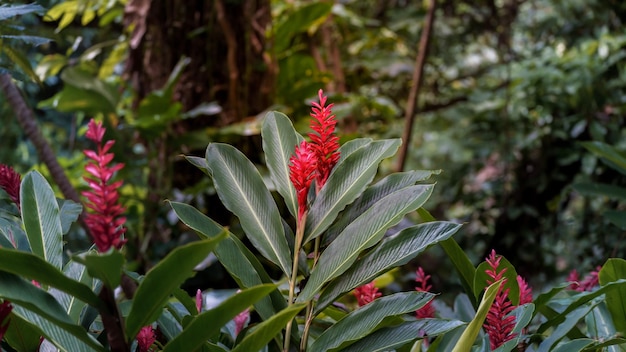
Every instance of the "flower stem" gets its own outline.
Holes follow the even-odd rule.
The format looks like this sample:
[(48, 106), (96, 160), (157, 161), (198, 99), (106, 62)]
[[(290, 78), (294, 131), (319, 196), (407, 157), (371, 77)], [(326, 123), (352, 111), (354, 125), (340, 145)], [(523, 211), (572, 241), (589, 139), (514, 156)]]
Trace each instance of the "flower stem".
[[(293, 261), (293, 265), (292, 269), (291, 278), (289, 282), (289, 293), (288, 306), (292, 305), (294, 301), (296, 281), (297, 279), (299, 260), (299, 254), (301, 247), (303, 238), (306, 219), (306, 213), (301, 217), (297, 225), (295, 243), (294, 248)], [(288, 352), (290, 343), (292, 325), (293, 323), (293, 319), (288, 322), (286, 328), (285, 337), (283, 351)]]
[[(309, 301), (307, 304), (305, 325), (303, 331), (303, 335), (301, 341), (300, 348), (300, 352), (305, 352), (307, 348), (307, 342), (309, 334), (310, 327), (312, 323), (313, 317), (313, 301)], [(321, 241), (321, 236), (315, 237), (314, 247), (314, 251), (313, 255), (314, 259), (312, 268), (315, 268), (319, 258), (320, 254), (319, 250)]]

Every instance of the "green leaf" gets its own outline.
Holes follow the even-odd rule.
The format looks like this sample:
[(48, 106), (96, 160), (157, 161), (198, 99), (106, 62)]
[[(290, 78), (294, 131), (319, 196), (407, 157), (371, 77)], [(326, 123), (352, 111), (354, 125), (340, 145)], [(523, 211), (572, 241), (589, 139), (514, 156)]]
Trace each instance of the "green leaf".
[(34, 71), (27, 57), (23, 53), (18, 50), (16, 50), (11, 47), (3, 44), (0, 48), (0, 53), (4, 53), (11, 60), (13, 64), (17, 65), (28, 77), (39, 84), (40, 82), (39, 78)]
[[(85, 303), (79, 300), (75, 297), (60, 290), (52, 288), (48, 291), (65, 309), (73, 322), (78, 323), (80, 320), (80, 316)], [(72, 279), (82, 283), (90, 287), (93, 283), (93, 279), (87, 274), (87, 270), (85, 266), (71, 260), (65, 267), (63, 271), (66, 276)]]
[(188, 278), (194, 275), (194, 267), (206, 257), (227, 234), (224, 233), (214, 238), (195, 242), (176, 248), (148, 272), (137, 288), (131, 308), (126, 321), (126, 330), (128, 338), (134, 338), (141, 328), (156, 320), (172, 292), (177, 288)]
[(538, 347), (538, 351), (548, 351), (552, 349), (560, 340), (564, 338), (571, 329), (584, 317), (591, 312), (591, 310), (600, 302), (593, 304), (588, 304), (581, 306), (574, 310), (570, 312), (564, 317), (563, 321), (556, 325), (554, 330), (552, 330), (550, 334)]
[(582, 142), (581, 144), (587, 149), (597, 156), (598, 156), (610, 166), (621, 173), (626, 175), (626, 158), (621, 151), (614, 147), (602, 142), (595, 141), (593, 142)]
[[(402, 292), (379, 298), (368, 304), (352, 312), (324, 331), (313, 343), (308, 350), (311, 352), (323, 352), (345, 347), (349, 344), (363, 338), (368, 335), (373, 331), (383, 326), (383, 322), (386, 318), (395, 316), (414, 311), (422, 307), (430, 301), (436, 295), (425, 292), (414, 291), (412, 292)], [(417, 337), (417, 331), (414, 331), (414, 337)]]
[(435, 337), (456, 328), (466, 324), (458, 320), (430, 319), (423, 319), (419, 320), (406, 322), (397, 326), (383, 328), (376, 331), (359, 340), (341, 351), (346, 352), (360, 352), (365, 351), (376, 352), (380, 352), (393, 350), (415, 340), (421, 336)]
[(31, 13), (41, 13), (46, 10), (39, 5), (34, 3), (29, 4), (13, 4), (7, 5), (7, 4), (0, 6), (0, 21), (3, 21), (13, 17)]
[(211, 171), (216, 189), (220, 199), (227, 209), (237, 216), (243, 229), (253, 246), (266, 258), (280, 267), (286, 275), (290, 276), (292, 261), (278, 209), (270, 193), (267, 189), (258, 171), (242, 153), (230, 145), (213, 143), (208, 146), (206, 154), (207, 163)]
[(208, 339), (215, 334), (227, 323), (254, 303), (276, 289), (275, 285), (262, 285), (247, 289), (233, 295), (216, 307), (200, 314), (193, 319), (178, 336), (169, 342), (165, 347), (163, 351), (195, 351)]
[(282, 310), (269, 319), (257, 325), (251, 330), (246, 335), (231, 351), (234, 352), (240, 352), (259, 351), (271, 341), (278, 334), (283, 330), (287, 323), (293, 319), (305, 306), (304, 304), (294, 304)]
[[(219, 243), (214, 252), (220, 262), (241, 288), (247, 288), (252, 287), (266, 283), (272, 283), (271, 279), (257, 259), (243, 244), (240, 240), (230, 232), (227, 237)], [(205, 238), (212, 238), (225, 231), (223, 227), (216, 223), (193, 207), (184, 203), (170, 202), (172, 208), (182, 222), (198, 233), (201, 236)], [(264, 320), (268, 319), (278, 311), (286, 306), (283, 296), (276, 290), (271, 294), (272, 299), (264, 298), (255, 304), (255, 309)]]
[[(468, 297), (475, 308), (477, 305), (477, 297), (472, 293), (474, 292), (473, 287), (475, 272), (475, 268), (465, 253), (454, 239), (455, 238), (449, 238), (438, 243), (444, 250), (459, 274), (464, 291), (470, 294)], [(417, 211), (420, 212), (422, 208)]]
[(14, 349), (17, 351), (38, 351), (42, 334), (41, 330), (37, 326), (21, 317), (21, 316), (13, 313), (10, 317), (10, 323), (3, 339)]
[(372, 180), (376, 174), (380, 162), (384, 159), (394, 155), (401, 143), (400, 139), (375, 141), (362, 146), (349, 155), (344, 159), (337, 163), (324, 186), (319, 192), (308, 213), (306, 220), (305, 237), (303, 244), (318, 236), (330, 226), (340, 212), (357, 198)]
[(454, 348), (453, 352), (470, 352), (489, 310), (502, 284), (502, 280), (500, 280), (491, 285), (487, 288), (478, 308), (475, 316), (466, 328)]
[(543, 333), (550, 328), (556, 327), (562, 324), (566, 319), (569, 313), (593, 300), (593, 299), (611, 291), (623, 289), (626, 285), (626, 279), (619, 279), (619, 280), (606, 283), (594, 291), (578, 293), (570, 298), (572, 302), (561, 312), (555, 315), (546, 309), (548, 309), (547, 305), (541, 305), (535, 300), (538, 311), (542, 308), (541, 312), (548, 320), (541, 325), (537, 330), (538, 333)]
[(107, 253), (102, 253), (90, 252), (79, 255), (73, 257), (73, 260), (86, 266), (89, 273), (92, 277), (99, 279), (109, 288), (113, 289), (119, 286), (125, 261), (124, 255), (119, 251), (115, 250), (111, 250)]
[(588, 183), (577, 183), (572, 186), (574, 190), (585, 196), (601, 196), (613, 199), (622, 201), (626, 201), (626, 188), (608, 184), (596, 183), (586, 182)]
[(432, 171), (419, 170), (415, 171), (405, 172), (391, 174), (365, 190), (361, 196), (345, 208), (338, 220), (333, 223), (324, 234), (324, 243), (327, 244), (333, 241), (345, 227), (379, 200), (385, 196), (398, 190), (415, 184), (428, 178), (433, 174), (439, 173), (436, 171)]
[(26, 175), (22, 181), (20, 189), (20, 199), (23, 223), (30, 245), (32, 252), (44, 259), (58, 269), (62, 269), (62, 229), (59, 212), (59, 208), (53, 190), (41, 174), (35, 170)]
[(397, 191), (381, 199), (349, 225), (342, 232), (321, 254), (318, 264), (311, 274), (306, 285), (296, 301), (301, 302), (309, 300), (318, 293), (323, 284), (340, 275), (350, 268), (362, 251), (374, 245), (382, 239), (386, 230), (398, 223), (404, 215), (423, 205), (429, 197), (433, 189), (433, 185), (415, 185)]
[(60, 213), (60, 219), (62, 231), (63, 235), (67, 234), (72, 224), (77, 221), (83, 209), (82, 205), (71, 200), (57, 199), (59, 205)]
[(359, 149), (373, 142), (373, 138), (357, 138), (347, 142), (339, 148), (340, 155), (340, 159), (339, 157), (338, 163), (340, 163), (346, 159), (350, 155)]
[[(503, 291), (509, 288), (509, 292), (508, 296), (512, 304), (515, 306), (519, 305), (520, 295), (519, 290), (519, 286), (517, 282), (517, 274), (514, 267), (505, 257), (501, 257), (500, 263), (497, 270), (500, 272), (504, 271), (503, 276), (507, 281), (503, 284)], [(492, 267), (484, 260), (476, 269), (476, 274), (474, 280), (474, 296), (479, 297), (481, 292), (487, 285), (487, 280), (492, 280), (492, 278), (485, 272)]]
[(583, 339), (578, 339), (570, 341), (560, 344), (553, 349), (552, 352), (564, 352), (579, 351), (583, 351), (585, 347), (592, 345), (595, 341), (593, 339), (585, 338)]
[[(622, 333), (626, 333), (626, 303), (623, 298), (626, 297), (626, 286), (622, 286), (606, 293), (606, 301), (608, 309), (611, 314), (616, 329)], [(614, 282), (620, 279), (626, 279), (626, 260), (619, 258), (610, 258), (603, 266), (598, 275), (600, 285), (604, 286), (609, 283)]]
[(69, 294), (97, 308), (102, 308), (100, 300), (92, 291), (88, 286), (67, 277), (62, 272), (39, 257), (33, 254), (11, 249), (0, 248), (0, 270), (18, 275), (26, 278), (30, 280), (37, 280), (40, 284), (51, 286)]
[(603, 216), (607, 219), (613, 224), (618, 227), (622, 230), (626, 231), (626, 211), (612, 210), (603, 213)]
[(274, 39), (275, 48), (274, 49), (276, 53), (281, 53), (288, 49), (290, 43), (293, 37), (298, 34), (306, 31), (313, 27), (316, 22), (322, 23), (330, 13), (333, 3), (331, 2), (321, 2), (306, 5), (289, 14), (284, 22), (280, 23), (275, 30)]
[(295, 190), (290, 180), (289, 158), (294, 154), (296, 146), (304, 139), (295, 130), (291, 122), (287, 116), (281, 113), (273, 111), (266, 114), (263, 122), (261, 134), (262, 134), (263, 148), (265, 155), (266, 163), (277, 191), (282, 196), (289, 211), (295, 217), (297, 213), (297, 198)]
[[(61, 305), (48, 293), (38, 288), (30, 282), (25, 280), (14, 274), (2, 271), (0, 271), (0, 297), (10, 300), (14, 305), (14, 312), (42, 329), (44, 333), (48, 332), (52, 329), (62, 330), (64, 334), (68, 334), (76, 338), (85, 345), (91, 347), (88, 349), (104, 350), (100, 344), (94, 339), (80, 326), (74, 324)], [(44, 320), (50, 322), (43, 324), (49, 326), (43, 326), (32, 320), (33, 316), (25, 313), (25, 310), (20, 310), (17, 306), (34, 313)], [(46, 336), (56, 344), (60, 344), (65, 338), (61, 334), (53, 333), (53, 336)]]
[(318, 313), (342, 294), (371, 281), (385, 272), (393, 268), (404, 265), (429, 246), (448, 238), (458, 231), (461, 225), (447, 222), (430, 222), (405, 229), (391, 237), (386, 238), (375, 248), (363, 256), (346, 272), (331, 282), (321, 295), (315, 308)]

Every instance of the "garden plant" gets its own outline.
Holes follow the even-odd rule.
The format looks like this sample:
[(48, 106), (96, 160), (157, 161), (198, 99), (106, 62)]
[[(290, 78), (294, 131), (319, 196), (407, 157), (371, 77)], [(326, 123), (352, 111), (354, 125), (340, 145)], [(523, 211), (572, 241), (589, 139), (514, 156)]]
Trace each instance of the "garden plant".
[[(124, 181), (115, 178), (124, 165), (114, 161), (113, 140), (107, 140), (102, 121), (89, 121), (86, 136), (96, 147), (85, 151), (87, 192), (83, 192), (85, 213), (81, 204), (57, 198), (45, 178), (35, 170), (21, 177), (8, 165), (0, 165), (0, 186), (6, 195), (0, 218), (0, 336), (4, 350), (121, 351), (453, 351), (492, 350), (567, 351), (624, 350), (626, 326), (626, 260), (612, 258), (583, 280), (572, 274), (571, 280), (542, 293), (534, 292), (508, 261), (494, 251), (475, 268), (453, 237), (463, 225), (434, 219), (423, 207), (436, 186), (432, 179), (439, 171), (419, 170), (379, 175), (379, 165), (396, 153), (402, 141), (395, 139), (356, 138), (340, 146), (331, 105), (321, 89), (311, 111), (310, 133), (305, 137), (296, 131), (287, 115), (269, 111), (262, 124), (262, 145), (270, 180), (263, 178), (257, 168), (243, 153), (228, 144), (209, 143), (205, 157), (185, 156), (188, 161), (208, 176), (224, 207), (238, 218), (240, 237), (187, 203), (167, 201), (182, 224), (196, 232), (199, 239), (173, 250), (143, 276), (131, 271), (124, 254), (126, 211), (119, 202), (119, 189)], [(439, 300), (429, 284), (430, 276), (420, 267), (415, 274), (416, 290), (383, 294), (376, 280), (435, 245), (444, 249), (464, 292), (457, 295), (451, 306)], [(179, 287), (212, 252), (241, 289), (215, 305), (206, 306), (202, 291), (192, 298)], [(65, 251), (63, 237), (75, 221), (86, 228), (95, 245), (83, 254)], [(606, 147), (611, 165), (624, 166), (620, 153)], [(410, 225), (395, 227), (409, 216)]]

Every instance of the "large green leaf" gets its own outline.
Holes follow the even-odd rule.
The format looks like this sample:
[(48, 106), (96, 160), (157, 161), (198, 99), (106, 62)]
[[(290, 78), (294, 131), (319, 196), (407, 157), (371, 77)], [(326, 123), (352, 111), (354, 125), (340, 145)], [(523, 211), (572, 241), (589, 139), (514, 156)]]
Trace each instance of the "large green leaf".
[[(13, 47), (6, 45), (0, 45), (0, 54), (3, 54), (7, 56), (13, 64), (20, 68), (28, 77), (39, 84), (40, 82), (39, 78), (34, 71), (32, 67), (30, 62), (27, 57), (22, 51), (14, 49)], [(21, 38), (24, 39), (29, 39), (27, 38)], [(1, 37), (0, 42), (2, 42)]]
[(109, 288), (113, 289), (119, 286), (121, 279), (125, 261), (124, 255), (120, 251), (112, 250), (107, 253), (103, 253), (89, 252), (74, 256), (73, 260), (86, 266), (89, 273), (92, 277), (99, 279)]
[(607, 219), (613, 224), (621, 229), (621, 230), (626, 231), (626, 211), (620, 210), (610, 210), (603, 213), (603, 216)]
[(318, 236), (328, 228), (342, 210), (359, 196), (375, 176), (380, 162), (384, 159), (394, 155), (401, 143), (400, 139), (376, 141), (364, 145), (353, 152), (344, 159), (338, 162), (326, 183), (317, 196), (310, 209), (306, 220), (305, 237), (304, 243)]
[[(79, 325), (74, 324), (61, 305), (48, 293), (38, 288), (30, 282), (14, 274), (2, 271), (0, 271), (0, 297), (11, 301), (14, 306), (14, 312), (42, 329), (46, 333), (51, 333), (53, 336), (47, 336), (55, 345), (64, 344), (64, 341), (68, 341), (64, 335), (71, 335), (74, 344), (80, 341), (82, 345), (89, 346), (89, 349), (99, 350), (103, 350), (102, 346)], [(58, 334), (52, 330), (64, 332)], [(28, 311), (35, 314), (27, 314)]]
[(361, 252), (374, 245), (382, 239), (386, 230), (398, 223), (404, 215), (418, 208), (426, 202), (433, 190), (433, 185), (415, 185), (397, 191), (381, 199), (349, 225), (342, 232), (321, 254), (317, 267), (312, 271), (308, 281), (297, 300), (301, 302), (307, 301), (317, 294), (324, 284), (345, 272), (354, 263)]
[(612, 167), (616, 170), (626, 175), (626, 158), (623, 153), (614, 147), (602, 142), (596, 141), (591, 142), (585, 142), (581, 143), (583, 146), (594, 154), (602, 158), (608, 165)]
[(257, 325), (243, 338), (241, 342), (232, 349), (232, 352), (239, 352), (260, 351), (265, 346), (279, 333), (284, 329), (288, 322), (292, 320), (305, 306), (305, 304), (294, 304), (282, 310), (269, 319)]
[(266, 163), (277, 191), (283, 198), (288, 209), (294, 217), (297, 213), (297, 198), (295, 190), (290, 180), (289, 158), (294, 154), (295, 148), (303, 139), (295, 130), (291, 122), (287, 116), (281, 113), (273, 111), (266, 114), (263, 123), (261, 132)]
[[(230, 232), (227, 237), (218, 244), (214, 251), (214, 253), (220, 262), (241, 288), (246, 288), (252, 287), (266, 283), (272, 283), (271, 279), (257, 259), (241, 242), (241, 241)], [(223, 227), (216, 223), (193, 207), (184, 203), (170, 202), (170, 204), (180, 220), (204, 238), (212, 238), (225, 231)], [(276, 289), (271, 295), (272, 299), (265, 297), (255, 304), (255, 309), (264, 320), (269, 319), (276, 311), (286, 307), (285, 300)]]
[(62, 269), (62, 229), (59, 212), (59, 208), (53, 190), (42, 175), (38, 171), (34, 171), (27, 174), (22, 181), (20, 189), (20, 199), (23, 223), (30, 245), (32, 252), (44, 259), (58, 269)]
[[(368, 304), (352, 312), (324, 331), (314, 342), (309, 349), (310, 352), (324, 352), (340, 348), (344, 348), (349, 344), (363, 338), (368, 335), (373, 331), (384, 326), (384, 320), (389, 317), (392, 317), (417, 310), (429, 302), (436, 295), (425, 292), (414, 291), (412, 292), (402, 292), (379, 298)], [(417, 329), (414, 333), (414, 337), (417, 337)]]
[(389, 194), (398, 190), (415, 184), (428, 178), (432, 175), (438, 173), (438, 171), (418, 170), (392, 174), (384, 178), (375, 184), (367, 188), (359, 198), (345, 208), (338, 220), (333, 223), (324, 233), (324, 243), (328, 244), (338, 236), (345, 227), (380, 199)]
[(222, 144), (209, 144), (206, 153), (207, 164), (211, 171), (216, 189), (221, 200), (226, 207), (239, 218), (241, 225), (249, 240), (258, 251), (269, 260), (279, 266), (288, 277), (290, 276), (292, 261), (278, 209), (270, 193), (267, 189), (258, 171), (248, 159), (239, 151), (230, 145)]
[(172, 292), (186, 280), (194, 274), (194, 267), (206, 257), (227, 234), (223, 234), (213, 238), (195, 242), (176, 248), (147, 273), (139, 285), (135, 294), (131, 308), (126, 321), (126, 331), (129, 338), (134, 338), (141, 328), (149, 324), (157, 319)]
[(240, 313), (262, 298), (266, 296), (275, 289), (275, 286), (267, 284), (243, 290), (227, 299), (216, 307), (200, 314), (193, 319), (178, 336), (168, 343), (163, 351), (195, 351), (207, 340), (216, 333), (227, 323)]
[(457, 320), (431, 319), (422, 319), (415, 321), (409, 321), (393, 327), (387, 327), (377, 330), (344, 349), (341, 350), (344, 352), (360, 352), (364, 351), (375, 352), (391, 351), (419, 338), (418, 332), (421, 336), (434, 337), (466, 324)]
[(455, 346), (453, 352), (470, 352), (489, 310), (501, 286), (502, 282), (501, 280), (494, 283), (487, 288), (478, 308), (476, 314), (470, 323), (465, 329), (459, 340)]
[[(622, 333), (626, 333), (626, 304), (625, 300), (626, 294), (626, 286), (622, 286), (617, 289), (610, 291), (606, 293), (606, 301), (608, 309), (611, 314), (616, 329)], [(598, 275), (599, 283), (603, 286), (609, 283), (614, 282), (620, 279), (626, 279), (626, 260), (619, 258), (610, 258), (603, 266)]]
[(101, 308), (101, 302), (98, 297), (89, 287), (64, 275), (61, 271), (39, 257), (33, 254), (11, 249), (0, 248), (0, 270), (21, 276), (31, 280), (35, 280), (41, 284), (51, 286), (69, 294), (95, 307)]
[(448, 222), (430, 222), (405, 229), (391, 237), (385, 238), (380, 244), (357, 261), (349, 270), (331, 282), (321, 295), (316, 306), (316, 311), (320, 311), (342, 294), (371, 281), (392, 268), (404, 265), (429, 246), (448, 238), (458, 231), (461, 225)]

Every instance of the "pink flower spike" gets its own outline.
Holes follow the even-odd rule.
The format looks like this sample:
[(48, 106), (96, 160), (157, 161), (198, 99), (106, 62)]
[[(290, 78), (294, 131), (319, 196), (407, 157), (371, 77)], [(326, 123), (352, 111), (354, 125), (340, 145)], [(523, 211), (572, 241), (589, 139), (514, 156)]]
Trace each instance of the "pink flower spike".
[(508, 298), (509, 289), (502, 289), (507, 281), (504, 275), (506, 268), (501, 269), (499, 268), (502, 256), (498, 256), (493, 249), (485, 261), (489, 264), (490, 268), (485, 271), (488, 276), (487, 283), (490, 285), (502, 279), (503, 279), (502, 285), (496, 296), (494, 301), (488, 312), (483, 328), (489, 337), (491, 349), (494, 350), (506, 342), (512, 339), (517, 335), (512, 333), (516, 322), (514, 316), (507, 315), (515, 308)]
[(533, 302), (533, 298), (532, 289), (528, 284), (524, 278), (518, 274), (517, 278), (518, 286), (519, 286), (520, 298), (519, 304), (521, 305), (523, 304), (532, 303)]
[(601, 266), (597, 266), (595, 271), (591, 271), (581, 282), (580, 280), (579, 286), (575, 289), (580, 292), (588, 291), (592, 291), (595, 287), (599, 285), (599, 272), (602, 268)]
[(576, 269), (573, 269), (568, 275), (566, 281), (567, 282), (571, 284), (567, 288), (571, 290), (576, 290), (579, 286), (579, 275)]
[(112, 166), (108, 165), (114, 159), (114, 153), (108, 153), (115, 141), (106, 141), (103, 147), (102, 142), (106, 129), (102, 127), (102, 123), (96, 123), (93, 119), (89, 122), (86, 137), (97, 143), (97, 151), (88, 150), (84, 151), (85, 156), (91, 160), (85, 167), (85, 171), (93, 177), (83, 177), (92, 190), (81, 193), (87, 198), (86, 207), (91, 210), (85, 217), (85, 222), (88, 227), (99, 252), (106, 252), (112, 247), (120, 249), (126, 241), (122, 237), (126, 230), (123, 226), (126, 218), (122, 216), (125, 210), (118, 202), (119, 198), (118, 190), (122, 185), (123, 181), (109, 182), (114, 174), (124, 167), (124, 163)]
[(143, 326), (140, 330), (136, 337), (138, 345), (138, 350), (141, 352), (146, 352), (150, 351), (152, 346), (156, 340), (156, 336), (154, 331), (151, 326)]
[(332, 110), (333, 104), (326, 105), (327, 97), (323, 95), (323, 90), (319, 89), (318, 93), (319, 103), (313, 102), (313, 106), (311, 115), (312, 119), (310, 125), (313, 132), (308, 135), (311, 141), (312, 148), (317, 158), (317, 164), (316, 187), (318, 192), (322, 188), (336, 163), (340, 158), (338, 137), (334, 133), (336, 125), (335, 115), (332, 115)]
[(12, 167), (0, 163), (0, 187), (7, 193), (10, 198), (17, 206), (19, 211), (20, 207), (20, 192), (21, 178), (20, 174), (15, 171)]
[(290, 159), (290, 179), (296, 190), (298, 202), (298, 222), (300, 222), (307, 210), (307, 197), (312, 182), (315, 176), (316, 164), (316, 158), (310, 144), (304, 141), (296, 147), (294, 155)]
[(369, 283), (356, 288), (354, 291), (354, 294), (357, 300), (359, 306), (363, 306), (372, 302), (377, 298), (382, 296), (382, 293), (378, 292), (378, 289), (373, 281)]
[(195, 301), (198, 314), (201, 313), (203, 305), (202, 292), (199, 288), (196, 293)]
[[(416, 291), (424, 292), (428, 292), (432, 289), (432, 285), (428, 284), (428, 280), (432, 277), (430, 275), (426, 275), (422, 267), (418, 267), (415, 280), (417, 285), (415, 288)], [(425, 305), (416, 311), (416, 316), (418, 319), (431, 318), (435, 318), (435, 309), (432, 300)]]
[(8, 329), (10, 321), (9, 316), (10, 315), (13, 308), (10, 301), (6, 300), (4, 300), (0, 305), (0, 341), (2, 341), (4, 335)]

